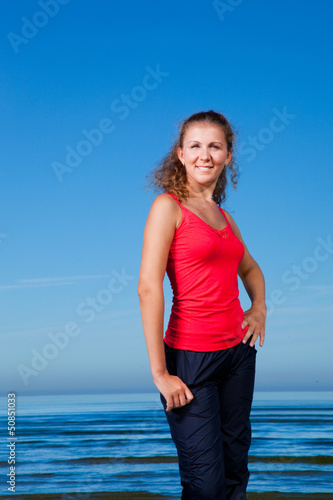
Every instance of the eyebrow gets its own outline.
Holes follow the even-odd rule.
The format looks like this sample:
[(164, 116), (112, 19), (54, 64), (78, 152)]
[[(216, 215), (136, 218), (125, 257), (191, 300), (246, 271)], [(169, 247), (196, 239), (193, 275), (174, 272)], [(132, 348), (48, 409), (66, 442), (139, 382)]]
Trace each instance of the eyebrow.
[[(224, 145), (223, 144), (223, 143), (219, 141), (211, 141), (210, 144), (217, 143)], [(196, 140), (190, 140), (192, 141), (188, 141), (188, 143), (195, 142), (200, 143), (200, 141)]]

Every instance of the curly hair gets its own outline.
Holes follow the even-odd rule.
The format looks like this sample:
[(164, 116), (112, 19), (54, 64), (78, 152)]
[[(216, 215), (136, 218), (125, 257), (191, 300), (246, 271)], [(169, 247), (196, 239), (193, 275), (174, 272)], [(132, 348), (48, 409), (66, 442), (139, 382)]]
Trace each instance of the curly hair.
[(229, 122), (223, 115), (211, 110), (196, 113), (187, 118), (180, 124), (178, 137), (165, 157), (160, 161), (152, 172), (148, 176), (148, 186), (153, 185), (157, 191), (169, 192), (175, 195), (180, 202), (189, 196), (189, 192), (186, 186), (187, 178), (186, 169), (178, 157), (178, 148), (183, 148), (183, 142), (185, 134), (189, 127), (195, 123), (200, 123), (217, 124), (222, 128), (226, 139), (228, 152), (232, 152), (231, 160), (223, 170), (218, 178), (212, 197), (215, 202), (219, 205), (225, 200), (225, 191), (227, 183), (227, 171), (229, 174), (234, 188), (236, 187), (238, 174), (233, 152), (234, 148), (235, 136), (234, 132)]

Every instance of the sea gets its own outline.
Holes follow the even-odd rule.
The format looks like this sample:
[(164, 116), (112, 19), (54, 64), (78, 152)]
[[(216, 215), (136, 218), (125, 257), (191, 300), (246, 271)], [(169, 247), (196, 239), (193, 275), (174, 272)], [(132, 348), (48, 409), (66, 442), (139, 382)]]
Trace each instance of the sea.
[[(1, 482), (0, 499), (31, 500), (89, 500), (124, 499), (135, 500), (180, 499), (181, 491), (176, 450), (171, 437), (158, 392), (146, 394), (108, 394), (16, 396), (15, 407), (15, 437), (8, 437), (7, 397), (0, 397), (1, 413), (1, 448), (0, 452)], [(252, 427), (252, 441), (249, 457), (250, 478), (248, 488), (248, 499), (333, 499), (333, 392), (255, 392), (251, 417)], [(9, 459), (15, 457), (15, 472), (10, 470)], [(8, 490), (11, 481), (16, 485), (12, 490)]]

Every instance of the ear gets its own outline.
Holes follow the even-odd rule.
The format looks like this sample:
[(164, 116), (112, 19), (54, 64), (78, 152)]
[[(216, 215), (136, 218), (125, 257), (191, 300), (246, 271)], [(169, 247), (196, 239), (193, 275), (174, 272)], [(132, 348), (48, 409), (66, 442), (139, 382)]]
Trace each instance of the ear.
[(177, 152), (179, 160), (181, 161), (184, 166), (183, 150), (182, 148), (178, 148)]
[(233, 152), (232, 150), (228, 152), (226, 163), (229, 164), (229, 161), (230, 163), (232, 156)]

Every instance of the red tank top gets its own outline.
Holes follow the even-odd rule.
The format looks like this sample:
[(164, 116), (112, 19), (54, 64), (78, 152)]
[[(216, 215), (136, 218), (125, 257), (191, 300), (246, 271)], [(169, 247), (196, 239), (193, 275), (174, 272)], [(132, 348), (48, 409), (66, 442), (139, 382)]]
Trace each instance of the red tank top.
[(239, 297), (237, 271), (244, 254), (244, 247), (234, 233), (222, 209), (219, 207), (226, 221), (227, 227), (219, 231), (212, 227), (180, 203), (174, 194), (166, 193), (173, 197), (182, 210), (182, 222), (176, 230), (170, 248), (166, 271), (170, 281), (173, 292), (173, 301), (171, 313), (164, 339), (167, 345), (173, 348), (203, 352), (219, 350), (229, 348), (239, 343), (249, 327), (242, 329), (241, 324), (244, 318), (244, 314), (240, 304)]

